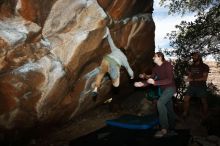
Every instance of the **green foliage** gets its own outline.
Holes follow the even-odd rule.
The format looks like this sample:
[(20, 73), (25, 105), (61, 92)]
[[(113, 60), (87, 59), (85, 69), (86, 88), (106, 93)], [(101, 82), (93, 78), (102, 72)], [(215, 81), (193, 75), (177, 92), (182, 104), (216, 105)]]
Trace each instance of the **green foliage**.
[(170, 46), (174, 49), (170, 50), (165, 50), (166, 55), (174, 56), (177, 58), (175, 62), (175, 78), (177, 85), (178, 91), (178, 96), (181, 98), (186, 86), (183, 80), (187, 66), (187, 64), (190, 60), (190, 54), (195, 51), (199, 51), (203, 57), (210, 55), (218, 62), (220, 62), (220, 21), (220, 7), (219, 0), (203, 0), (199, 1), (187, 0), (161, 0), (160, 4), (164, 6), (169, 8), (169, 13), (179, 13), (184, 14), (188, 11), (189, 12), (197, 12), (197, 19), (193, 22), (189, 22), (183, 21), (178, 25), (176, 25), (176, 31), (173, 31), (167, 34), (167, 37), (170, 41)]
[(181, 59), (187, 58), (188, 55), (192, 52), (196, 50), (200, 52), (203, 56), (212, 55), (215, 59), (219, 61), (220, 59), (220, 42), (219, 44), (220, 36), (220, 5), (214, 7), (206, 14), (198, 14), (198, 18), (194, 22), (190, 22), (182, 21), (180, 25), (176, 25), (177, 30), (179, 31), (173, 31), (167, 35), (170, 41), (170, 45), (175, 49), (171, 51), (169, 51), (169, 54), (174, 55)]
[(214, 4), (212, 8), (210, 8), (208, 12), (199, 12), (197, 15), (197, 19), (193, 22), (189, 22), (183, 21), (178, 25), (176, 25), (177, 31), (171, 31), (173, 32), (167, 34), (167, 37), (170, 41), (170, 46), (171, 46), (176, 49), (166, 52), (171, 55), (173, 55), (180, 59), (184, 59), (185, 60), (190, 53), (196, 50), (201, 52), (200, 53), (204, 56), (211, 55), (218, 61), (220, 61), (220, 42), (219, 44), (220, 36), (220, 4), (217, 5), (215, 5)]
[(186, 71), (188, 66), (188, 62), (184, 61), (180, 60), (182, 59), (177, 59), (174, 63), (174, 76), (177, 89), (177, 94), (176, 96), (181, 100), (182, 100), (184, 92), (185, 92), (186, 86), (184, 79), (185, 74), (186, 76)]
[(214, 5), (218, 5), (219, 4), (219, 0), (160, 0), (160, 5), (168, 8), (169, 10), (169, 14), (173, 14), (176, 13), (184, 15), (185, 14), (189, 12), (203, 12), (208, 9)]

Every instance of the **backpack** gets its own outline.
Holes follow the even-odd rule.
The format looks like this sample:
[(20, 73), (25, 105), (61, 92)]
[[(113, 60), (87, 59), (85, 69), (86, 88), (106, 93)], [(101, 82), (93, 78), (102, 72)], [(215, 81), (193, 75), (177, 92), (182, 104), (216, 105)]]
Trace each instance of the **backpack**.
[(158, 86), (151, 85), (147, 86), (147, 92), (145, 98), (146, 96), (146, 99), (151, 101), (159, 99), (159, 98), (161, 95), (161, 88)]

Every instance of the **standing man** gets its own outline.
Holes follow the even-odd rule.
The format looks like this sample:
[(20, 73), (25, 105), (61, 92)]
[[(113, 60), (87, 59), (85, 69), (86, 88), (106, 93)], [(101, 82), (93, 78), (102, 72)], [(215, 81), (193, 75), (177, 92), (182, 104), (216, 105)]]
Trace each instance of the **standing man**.
[(161, 129), (155, 133), (155, 137), (159, 138), (164, 136), (168, 134), (168, 130), (173, 130), (175, 127), (175, 121), (176, 115), (174, 111), (173, 106), (172, 98), (176, 90), (175, 81), (174, 83), (173, 67), (171, 63), (165, 60), (164, 55), (162, 52), (156, 52), (153, 58), (153, 60), (156, 65), (153, 69), (150, 78), (145, 82), (135, 82), (134, 86), (137, 87), (143, 87), (148, 85), (149, 84), (155, 85), (156, 86), (160, 86), (161, 90), (161, 95), (158, 100), (157, 103), (157, 109), (159, 114), (159, 118)]
[(100, 71), (96, 78), (95, 85), (95, 87), (92, 92), (93, 97), (96, 97), (98, 93), (98, 88), (100, 87), (102, 79), (106, 73), (109, 73), (110, 77), (112, 81), (112, 85), (115, 87), (118, 87), (120, 83), (120, 70), (121, 66), (125, 67), (131, 79), (135, 78), (134, 77), (134, 73), (129, 64), (126, 56), (120, 49), (116, 47), (113, 41), (108, 27), (106, 27), (106, 32), (105, 36), (107, 37), (111, 50), (111, 53), (104, 56), (100, 66)]
[(188, 114), (190, 102), (191, 97), (199, 97), (201, 100), (203, 112), (202, 113), (203, 118), (207, 118), (206, 117), (208, 113), (207, 94), (207, 88), (206, 83), (208, 76), (209, 70), (209, 66), (204, 63), (203, 64), (202, 58), (199, 52), (194, 52), (193, 54), (192, 52), (192, 57), (193, 61), (192, 65), (190, 65), (188, 72), (188, 76), (187, 80), (189, 83), (186, 93), (184, 97), (184, 110), (183, 115), (185, 118)]

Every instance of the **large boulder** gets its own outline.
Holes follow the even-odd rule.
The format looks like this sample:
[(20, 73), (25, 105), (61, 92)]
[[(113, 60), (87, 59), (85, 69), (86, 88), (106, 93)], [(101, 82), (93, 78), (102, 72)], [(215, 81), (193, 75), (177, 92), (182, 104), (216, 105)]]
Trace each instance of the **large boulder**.
[[(153, 5), (153, 0), (138, 1), (134, 0), (56, 0), (46, 0), (42, 1), (36, 0), (2, 0), (0, 3), (0, 99), (0, 125), (1, 129), (31, 128), (39, 124), (68, 121), (102, 103), (113, 96), (111, 93), (111, 81), (107, 76), (103, 79), (100, 91), (100, 96), (95, 103), (91, 98), (92, 85), (99, 70), (98, 69), (103, 56), (111, 51), (107, 39), (103, 38), (106, 26), (109, 26), (113, 40), (117, 47), (126, 49), (128, 60), (136, 76), (141, 72), (151, 68), (151, 59), (155, 48), (154, 37), (155, 25), (152, 17)], [(123, 92), (118, 95), (114, 95), (115, 98), (132, 93), (133, 85), (129, 81), (128, 73), (123, 69), (121, 71), (121, 81), (120, 88)]]

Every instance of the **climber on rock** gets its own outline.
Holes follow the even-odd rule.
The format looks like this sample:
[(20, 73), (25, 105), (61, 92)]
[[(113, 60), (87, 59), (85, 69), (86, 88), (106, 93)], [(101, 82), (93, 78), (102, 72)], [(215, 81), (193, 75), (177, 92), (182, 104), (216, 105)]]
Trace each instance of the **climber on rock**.
[(134, 74), (129, 64), (126, 56), (122, 51), (122, 50), (116, 47), (113, 41), (108, 27), (106, 27), (106, 32), (104, 36), (105, 38), (106, 36), (109, 43), (111, 49), (111, 53), (108, 54), (104, 56), (101, 63), (99, 72), (97, 76), (96, 77), (95, 86), (92, 92), (92, 96), (95, 97), (97, 97), (98, 93), (98, 88), (100, 87), (101, 83), (102, 80), (106, 73), (108, 73), (109, 74), (112, 81), (112, 85), (115, 87), (118, 87), (120, 83), (120, 70), (121, 66), (125, 67), (129, 74), (132, 80), (134, 78)]

